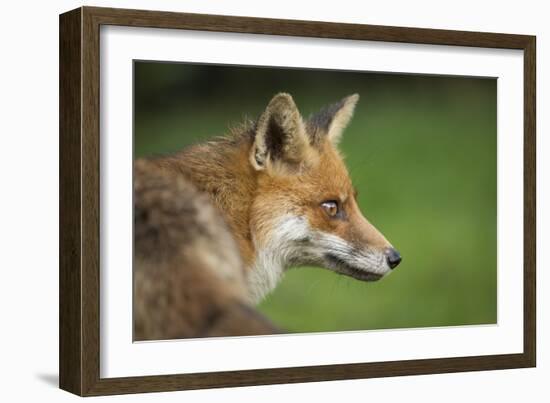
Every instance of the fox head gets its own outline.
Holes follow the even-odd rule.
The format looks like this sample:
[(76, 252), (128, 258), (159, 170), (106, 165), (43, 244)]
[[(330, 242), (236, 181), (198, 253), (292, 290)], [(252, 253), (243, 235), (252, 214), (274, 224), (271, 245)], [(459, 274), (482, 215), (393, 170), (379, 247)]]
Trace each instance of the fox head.
[(387, 274), (400, 263), (401, 257), (388, 241), (365, 217), (359, 209), (356, 199), (357, 194), (353, 186), (342, 157), (337, 147), (344, 130), (350, 121), (359, 96), (355, 94), (327, 107), (307, 119), (303, 119), (293, 99), (289, 94), (281, 93), (274, 96), (256, 123), (249, 152), (249, 161), (257, 176), (255, 197), (250, 208), (250, 228), (256, 253), (254, 265), (249, 275), (249, 284), (253, 300), (259, 301), (276, 286), (285, 269), (292, 266), (315, 265), (364, 281), (378, 280)]

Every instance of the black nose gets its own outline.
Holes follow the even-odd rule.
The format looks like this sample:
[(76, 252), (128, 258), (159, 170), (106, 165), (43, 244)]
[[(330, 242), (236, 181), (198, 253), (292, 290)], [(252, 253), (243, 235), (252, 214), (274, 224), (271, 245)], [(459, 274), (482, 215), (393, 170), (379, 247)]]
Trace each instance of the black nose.
[(386, 257), (388, 264), (389, 265), (391, 269), (393, 269), (397, 266), (398, 266), (402, 259), (400, 254), (396, 249), (392, 248), (388, 248), (386, 252)]

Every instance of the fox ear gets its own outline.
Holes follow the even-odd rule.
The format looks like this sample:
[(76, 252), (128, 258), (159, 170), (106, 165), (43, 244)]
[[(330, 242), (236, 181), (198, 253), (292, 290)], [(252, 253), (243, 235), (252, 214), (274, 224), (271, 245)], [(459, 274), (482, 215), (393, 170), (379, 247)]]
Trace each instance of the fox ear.
[(298, 166), (304, 159), (309, 146), (309, 140), (307, 136), (302, 118), (291, 96), (285, 93), (279, 93), (273, 97), (257, 122), (254, 142), (251, 150), (250, 159), (251, 163), (256, 170), (263, 170), (276, 163), (281, 163), (289, 165)]
[(338, 144), (342, 136), (344, 130), (347, 126), (352, 118), (355, 107), (359, 99), (359, 94), (354, 94), (344, 98), (338, 102), (325, 107), (319, 112), (311, 116), (308, 120), (308, 130), (312, 136), (312, 143), (319, 143), (321, 139), (325, 137), (334, 144)]

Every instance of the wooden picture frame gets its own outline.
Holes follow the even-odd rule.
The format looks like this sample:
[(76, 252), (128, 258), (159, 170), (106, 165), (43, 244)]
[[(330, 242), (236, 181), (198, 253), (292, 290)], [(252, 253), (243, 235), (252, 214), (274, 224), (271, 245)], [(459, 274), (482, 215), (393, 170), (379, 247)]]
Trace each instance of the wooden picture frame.
[[(535, 169), (535, 45), (535, 36), (366, 25), (240, 17), (86, 7), (82, 7), (60, 15), (60, 346), (60, 388), (82, 396), (100, 395), (318, 381), (532, 367), (536, 364), (535, 225), (536, 176)], [(99, 80), (100, 29), (101, 25), (108, 25), (310, 37), (508, 49), (518, 49), (524, 51), (524, 239), (523, 296), (524, 300), (523, 353), (496, 355), (281, 368), (117, 378), (100, 378), (99, 262), (100, 230), (99, 113), (100, 109)]]

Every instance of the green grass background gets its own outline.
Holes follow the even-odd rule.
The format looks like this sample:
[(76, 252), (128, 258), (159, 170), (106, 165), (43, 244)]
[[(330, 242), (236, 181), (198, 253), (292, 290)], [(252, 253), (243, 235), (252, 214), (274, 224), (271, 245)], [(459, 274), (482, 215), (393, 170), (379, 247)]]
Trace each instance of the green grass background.
[(275, 93), (282, 91), (291, 93), (304, 116), (351, 93), (359, 93), (361, 97), (351, 124), (346, 131), (341, 145), (354, 183), (359, 191), (359, 203), (363, 212), (401, 252), (403, 261), (393, 274), (378, 282), (364, 283), (318, 268), (290, 269), (279, 287), (259, 307), (274, 323), (291, 332), (312, 332), (497, 323), (496, 216), (496, 79), (265, 68), (137, 62), (134, 66), (134, 102), (135, 156), (139, 157), (176, 151), (187, 145), (225, 132), (229, 125), (238, 123), (245, 117), (257, 117)]

